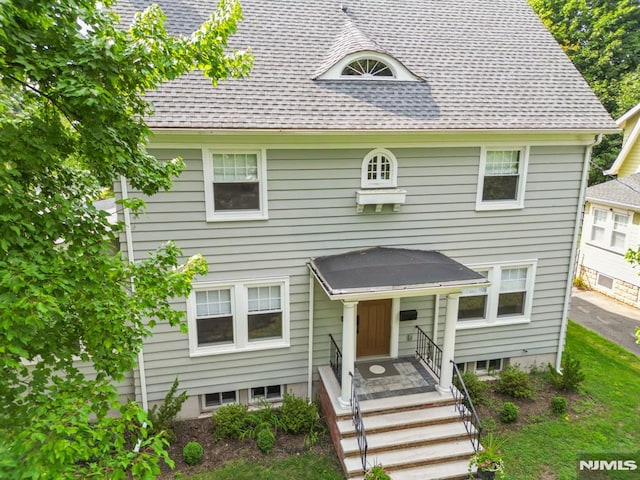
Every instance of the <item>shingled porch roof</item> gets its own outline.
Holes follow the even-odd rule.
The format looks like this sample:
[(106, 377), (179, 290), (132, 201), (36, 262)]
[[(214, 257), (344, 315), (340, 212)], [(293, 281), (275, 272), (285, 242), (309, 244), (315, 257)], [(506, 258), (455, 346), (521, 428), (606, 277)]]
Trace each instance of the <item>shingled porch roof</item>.
[(485, 277), (441, 253), (436, 251), (380, 247), (374, 247), (340, 254), (314, 258), (309, 262), (309, 267), (329, 297), (333, 299), (383, 294), (389, 296), (426, 294), (439, 291), (474, 286), (485, 286), (489, 284)]

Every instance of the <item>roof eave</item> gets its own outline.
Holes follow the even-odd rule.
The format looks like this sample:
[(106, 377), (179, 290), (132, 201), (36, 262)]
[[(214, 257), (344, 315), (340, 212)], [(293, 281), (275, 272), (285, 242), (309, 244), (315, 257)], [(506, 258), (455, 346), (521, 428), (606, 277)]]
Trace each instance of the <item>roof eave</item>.
[(586, 135), (613, 134), (622, 132), (620, 128), (587, 128), (583, 129), (565, 128), (552, 129), (546, 128), (518, 128), (506, 129), (478, 128), (462, 128), (458, 129), (448, 128), (438, 128), (430, 129), (424, 128), (406, 129), (380, 129), (376, 128), (370, 129), (352, 129), (282, 128), (234, 128), (226, 127), (222, 128), (201, 126), (197, 127), (173, 127), (148, 125), (154, 133), (163, 134), (171, 134), (188, 132), (202, 134), (219, 134), (276, 133), (332, 135), (349, 135), (355, 133), (377, 134), (390, 133), (433, 133), (442, 134), (447, 133), (451, 134), (464, 133), (507, 134), (513, 133)]
[(587, 202), (600, 204), (606, 206), (616, 208), (621, 208), (630, 209), (635, 211), (640, 210), (640, 204), (635, 204), (637, 205), (626, 203), (613, 201), (591, 196), (587, 196), (585, 199)]
[(480, 279), (475, 279), (412, 285), (371, 287), (344, 289), (332, 289), (327, 281), (319, 270), (314, 266), (313, 262), (309, 262), (307, 266), (327, 295), (331, 300), (356, 301), (362, 301), (383, 298), (397, 298), (430, 295), (458, 292), (465, 288), (476, 287), (489, 287), (491, 283), (484, 278)]

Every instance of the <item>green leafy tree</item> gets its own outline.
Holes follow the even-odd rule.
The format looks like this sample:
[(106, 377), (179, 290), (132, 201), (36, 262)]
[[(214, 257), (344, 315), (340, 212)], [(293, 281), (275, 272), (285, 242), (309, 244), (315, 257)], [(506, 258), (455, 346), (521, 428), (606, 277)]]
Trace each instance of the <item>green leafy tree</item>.
[[(640, 266), (640, 248), (635, 249), (637, 250), (629, 249), (625, 255), (625, 259), (635, 267)], [(636, 327), (635, 333), (636, 339), (636, 343), (640, 345), (640, 327)]]
[[(90, 200), (98, 197), (100, 189), (125, 176), (133, 188), (146, 194), (169, 188), (183, 166), (180, 159), (161, 163), (144, 150), (150, 132), (144, 120), (151, 112), (144, 93), (197, 68), (215, 83), (222, 78), (247, 76), (252, 65), (249, 51), (228, 52), (227, 41), (241, 19), (241, 9), (234, 0), (222, 0), (216, 12), (192, 35), (171, 37), (165, 32), (163, 12), (154, 5), (136, 16), (130, 27), (120, 25), (111, 0), (4, 0), (0, 2), (0, 169), (0, 422), (0, 477), (4, 479), (117, 478), (156, 478), (161, 456), (168, 462), (165, 439), (145, 429), (146, 414), (136, 403), (120, 404), (113, 384), (135, 367), (137, 352), (157, 321), (185, 328), (182, 315), (171, 308), (168, 299), (189, 294), (192, 277), (206, 272), (206, 261), (198, 256), (185, 260), (178, 248), (171, 243), (133, 264), (109, 248), (123, 227), (109, 225), (105, 214), (94, 208)], [(144, 203), (134, 198), (123, 205), (138, 211)], [(91, 365), (95, 373), (85, 376), (77, 361)], [(106, 415), (112, 409), (120, 410), (120, 417)]]
[[(640, 101), (640, 4), (635, 0), (529, 0), (530, 4), (592, 88), (610, 114), (616, 119)], [(610, 167), (619, 152), (621, 144), (621, 135), (606, 136), (602, 143), (594, 149), (593, 165), (589, 177), (589, 185), (600, 183), (609, 179), (602, 174), (602, 170)]]

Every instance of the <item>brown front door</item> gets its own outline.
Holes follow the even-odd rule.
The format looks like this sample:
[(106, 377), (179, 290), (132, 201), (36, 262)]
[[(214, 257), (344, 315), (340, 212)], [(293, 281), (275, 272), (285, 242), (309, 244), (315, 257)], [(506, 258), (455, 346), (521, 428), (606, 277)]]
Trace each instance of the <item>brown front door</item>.
[(361, 357), (381, 355), (388, 355), (390, 351), (391, 315), (391, 299), (366, 301), (358, 303), (358, 323), (356, 349), (356, 356)]

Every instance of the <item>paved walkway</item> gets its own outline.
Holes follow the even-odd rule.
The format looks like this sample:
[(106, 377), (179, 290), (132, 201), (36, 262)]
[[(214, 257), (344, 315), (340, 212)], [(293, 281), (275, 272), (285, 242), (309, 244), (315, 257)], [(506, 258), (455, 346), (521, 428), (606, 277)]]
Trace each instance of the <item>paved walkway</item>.
[(629, 306), (616, 301), (597, 292), (573, 289), (573, 291), (569, 313), (569, 318), (579, 324), (596, 332), (639, 356), (640, 356), (640, 345), (635, 343), (635, 328), (640, 326), (640, 309)]

